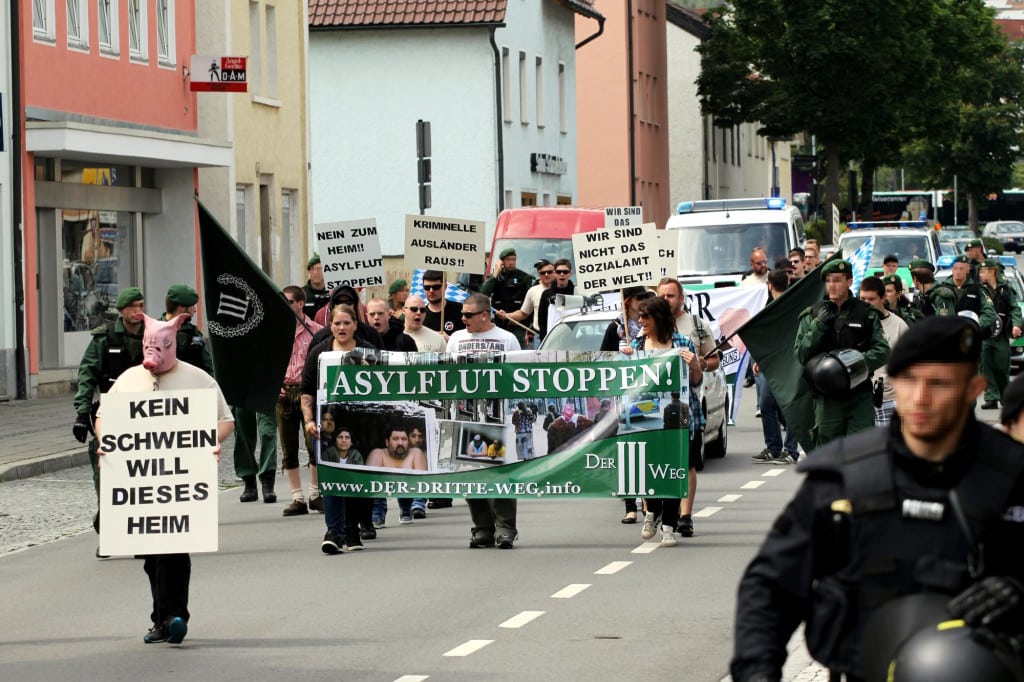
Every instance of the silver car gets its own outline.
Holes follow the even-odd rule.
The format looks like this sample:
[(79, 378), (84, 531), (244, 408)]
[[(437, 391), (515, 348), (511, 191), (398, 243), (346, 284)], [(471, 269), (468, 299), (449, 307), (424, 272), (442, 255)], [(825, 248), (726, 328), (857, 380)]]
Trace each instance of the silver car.
[(1024, 250), (1024, 222), (1016, 221), (994, 221), (986, 224), (982, 232), (982, 236), (997, 239), (1000, 241), (1005, 251), (1012, 251), (1019, 254)]
[[(599, 351), (607, 327), (620, 313), (616, 310), (607, 310), (574, 314), (561, 318), (545, 337), (539, 350), (558, 350)], [(702, 387), (702, 401), (706, 418), (704, 433), (704, 454), (706, 458), (724, 457), (727, 449), (729, 404), (727, 382), (723, 371), (719, 369), (712, 372), (705, 372)], [(626, 407), (630, 412), (630, 417), (642, 417), (651, 412), (661, 414), (654, 400), (639, 399)]]

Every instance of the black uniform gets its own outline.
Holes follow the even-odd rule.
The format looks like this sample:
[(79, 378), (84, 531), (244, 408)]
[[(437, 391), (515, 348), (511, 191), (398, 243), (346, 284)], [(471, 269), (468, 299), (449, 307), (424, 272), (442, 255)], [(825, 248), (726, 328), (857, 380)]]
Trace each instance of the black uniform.
[(574, 284), (570, 279), (565, 288), (557, 288), (557, 282), (554, 283), (543, 292), (540, 297), (538, 316), (538, 325), (541, 338), (545, 337), (548, 327), (548, 318), (549, 306), (555, 304), (557, 294), (568, 295), (574, 295)]
[[(835, 673), (844, 673), (855, 679), (862, 676), (860, 642), (865, 623), (878, 606), (903, 595), (925, 592), (956, 596), (976, 579), (990, 575), (1024, 579), (1024, 559), (1020, 551), (1024, 535), (1024, 446), (971, 416), (956, 450), (940, 464), (927, 461), (912, 454), (903, 440), (898, 417), (887, 427), (880, 427), (837, 440), (809, 455), (798, 467), (808, 475), (798, 492), (774, 524), (757, 556), (748, 567), (739, 587), (732, 677), (740, 682), (760, 673), (767, 679), (778, 679), (786, 656), (786, 644), (795, 628), (804, 620), (809, 651)], [(972, 576), (970, 565), (981, 567), (981, 574)], [(961, 523), (955, 507), (962, 509), (966, 522)], [(961, 528), (969, 525), (973, 539)]]
[(331, 292), (325, 288), (317, 290), (313, 288), (310, 279), (302, 288), (305, 296), (305, 300), (303, 306), (303, 312), (311, 320), (315, 318), (316, 313), (330, 302), (330, 296)]
[[(491, 304), (494, 309), (504, 311), (508, 313), (516, 311), (522, 307), (527, 291), (535, 283), (533, 278), (524, 271), (517, 269), (510, 273), (501, 270), (496, 276), (489, 277), (481, 286), (480, 291), (491, 298)], [(520, 344), (524, 344), (525, 332), (522, 327), (511, 323), (505, 319), (495, 316), (493, 321), (498, 326), (509, 331), (515, 335)]]

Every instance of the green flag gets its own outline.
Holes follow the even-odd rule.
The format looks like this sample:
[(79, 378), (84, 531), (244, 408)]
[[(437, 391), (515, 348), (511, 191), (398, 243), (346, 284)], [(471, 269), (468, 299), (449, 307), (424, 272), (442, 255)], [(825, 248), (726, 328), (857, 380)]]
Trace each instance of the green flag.
[(245, 253), (202, 204), (198, 203), (200, 240), (207, 324), (217, 380), (229, 405), (273, 413), (290, 356), (295, 328), (295, 316), (279, 289)]
[(814, 393), (803, 377), (803, 366), (796, 360), (795, 343), (799, 314), (805, 309), (822, 300), (825, 292), (819, 266), (793, 284), (780, 296), (752, 318), (737, 331), (766, 380), (786, 420), (786, 427), (794, 432), (806, 452), (812, 451), (814, 444), (809, 434), (814, 424)]

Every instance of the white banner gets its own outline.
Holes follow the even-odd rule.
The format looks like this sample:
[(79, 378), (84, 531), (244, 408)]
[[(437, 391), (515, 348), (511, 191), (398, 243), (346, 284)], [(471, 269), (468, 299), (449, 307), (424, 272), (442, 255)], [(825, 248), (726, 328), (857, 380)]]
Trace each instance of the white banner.
[[(767, 287), (740, 287), (736, 286), (701, 290), (685, 291), (688, 309), (693, 314), (710, 324), (713, 336), (717, 341), (733, 333), (748, 320), (759, 312), (767, 304)], [(747, 350), (739, 336), (733, 336), (728, 346), (721, 348), (723, 356), (721, 366), (727, 375), (737, 372), (742, 355)]]
[(681, 231), (673, 230), (657, 230), (657, 252), (656, 271), (660, 273), (659, 278), (668, 276), (676, 277), (678, 273), (678, 242)]
[(484, 274), (486, 267), (485, 222), (432, 216), (406, 215), (405, 266), (409, 268), (424, 268), (431, 270), (477, 274)]
[(654, 222), (638, 226), (613, 228), (574, 234), (572, 238), (577, 279), (576, 294), (589, 295), (601, 292), (613, 291), (632, 286), (654, 286), (661, 277), (657, 254), (657, 230)]
[(329, 291), (342, 284), (358, 288), (385, 284), (385, 276), (378, 232), (375, 218), (368, 219), (323, 223), (314, 226), (317, 248), (323, 267), (325, 286)]
[(102, 396), (102, 428), (100, 450), (105, 453), (100, 460), (100, 554), (119, 555), (212, 552), (218, 550), (218, 467), (213, 451), (217, 442), (217, 393), (213, 388), (185, 391), (161, 391), (145, 393), (107, 393)]

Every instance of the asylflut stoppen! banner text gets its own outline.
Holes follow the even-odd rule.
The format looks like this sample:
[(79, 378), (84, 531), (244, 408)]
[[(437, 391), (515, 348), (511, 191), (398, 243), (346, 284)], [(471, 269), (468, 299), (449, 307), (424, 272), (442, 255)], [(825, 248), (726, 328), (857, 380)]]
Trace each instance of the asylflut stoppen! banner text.
[(688, 471), (688, 375), (677, 351), (635, 354), (631, 359), (616, 353), (526, 351), (469, 358), (432, 353), (410, 354), (358, 349), (348, 353), (325, 353), (320, 357), (318, 403), (318, 474), (323, 494), (360, 497), (494, 498), (569, 497), (685, 497)]

